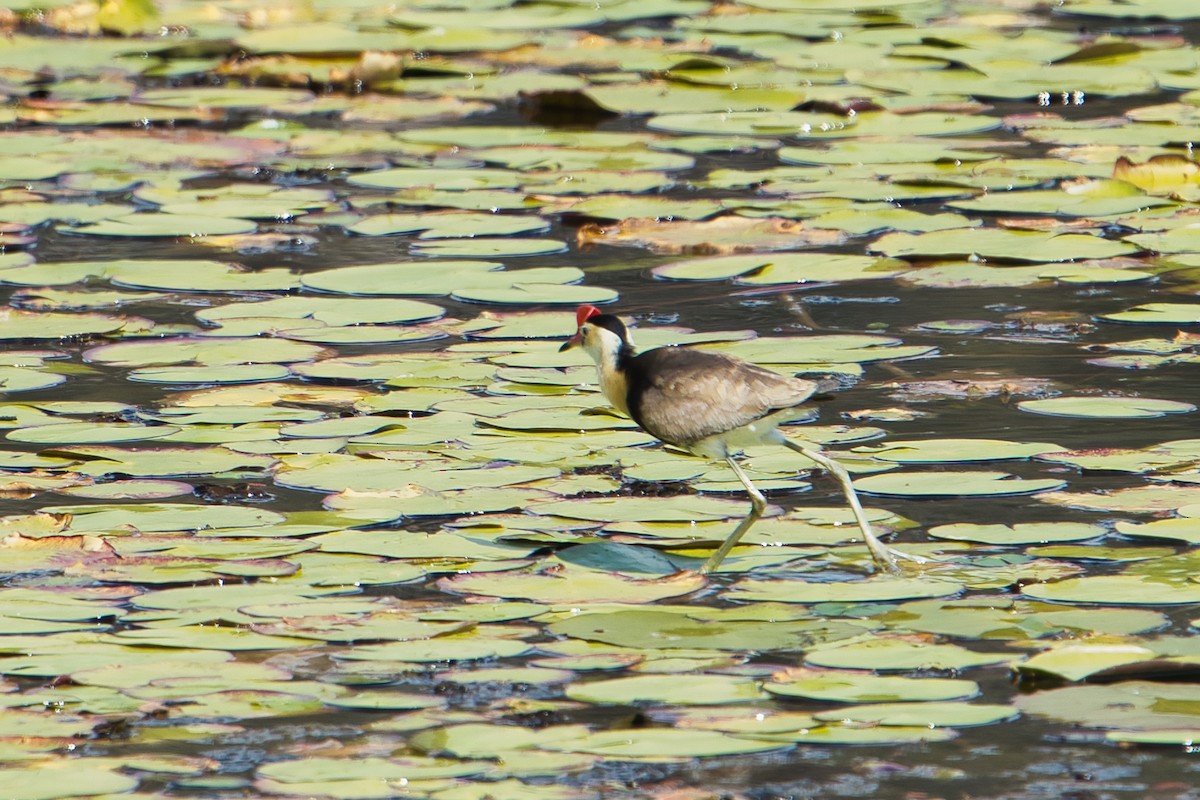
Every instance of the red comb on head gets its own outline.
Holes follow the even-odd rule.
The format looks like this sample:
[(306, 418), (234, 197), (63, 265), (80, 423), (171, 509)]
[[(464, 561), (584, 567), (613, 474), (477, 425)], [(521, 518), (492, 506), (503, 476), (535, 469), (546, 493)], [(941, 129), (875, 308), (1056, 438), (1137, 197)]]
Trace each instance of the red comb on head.
[(586, 304), (578, 307), (577, 312), (577, 327), (583, 325), (589, 319), (602, 313), (598, 308), (592, 305)]

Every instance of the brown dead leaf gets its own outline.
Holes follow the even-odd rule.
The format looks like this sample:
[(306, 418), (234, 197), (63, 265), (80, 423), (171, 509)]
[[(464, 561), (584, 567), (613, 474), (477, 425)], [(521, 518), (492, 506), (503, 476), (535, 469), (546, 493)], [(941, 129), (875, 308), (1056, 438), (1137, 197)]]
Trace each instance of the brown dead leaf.
[(13, 535), (31, 538), (39, 538), (61, 533), (69, 527), (73, 518), (71, 514), (54, 514), (41, 512), (33, 514), (11, 516), (0, 518), (0, 539)]
[(842, 412), (841, 417), (855, 421), (894, 422), (911, 421), (919, 418), (931, 416), (929, 413), (902, 407), (891, 407), (875, 409), (864, 409)]
[(581, 248), (597, 244), (644, 247), (659, 253), (694, 255), (718, 255), (792, 249), (814, 245), (823, 246), (841, 244), (847, 235), (840, 231), (806, 227), (803, 222), (779, 218), (754, 219), (732, 215), (728, 215), (705, 221), (666, 221), (644, 218), (634, 218), (607, 225), (591, 224), (582, 226), (577, 233), (577, 242)]
[(1002, 218), (996, 220), (997, 226), (1005, 229), (1047, 231), (1062, 233), (1077, 232), (1091, 232), (1097, 230), (1098, 224), (1095, 220), (1081, 218), (1037, 217), (1039, 218)]
[(1184, 156), (1173, 154), (1161, 154), (1153, 157), (1142, 163), (1136, 163), (1124, 156), (1119, 157), (1115, 163), (1112, 177), (1130, 183), (1151, 194), (1167, 194), (1184, 186), (1200, 184), (1200, 165)]
[(954, 378), (919, 381), (893, 382), (883, 387), (892, 390), (888, 397), (907, 402), (923, 402), (954, 399), (979, 399), (991, 397), (999, 397), (1004, 400), (1014, 396), (1046, 397), (1055, 393), (1056, 389), (1051, 381), (1039, 378), (1006, 377), (1002, 378)]
[(40, 549), (58, 552), (77, 552), (115, 554), (115, 550), (101, 537), (87, 534), (79, 535), (57, 535), (37, 537), (27, 537), (17, 533), (0, 536), (0, 549)]

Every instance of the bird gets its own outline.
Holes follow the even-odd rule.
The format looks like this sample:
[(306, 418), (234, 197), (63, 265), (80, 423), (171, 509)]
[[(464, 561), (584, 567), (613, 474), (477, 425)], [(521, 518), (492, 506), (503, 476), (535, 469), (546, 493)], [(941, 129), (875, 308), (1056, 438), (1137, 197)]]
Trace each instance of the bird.
[(581, 305), (576, 312), (576, 332), (559, 349), (560, 353), (580, 346), (596, 364), (599, 385), (604, 396), (619, 411), (657, 439), (698, 456), (727, 463), (752, 500), (750, 512), (702, 566), (701, 574), (713, 573), (767, 508), (766, 500), (735, 459), (742, 449), (753, 444), (776, 443), (795, 451), (828, 471), (840, 484), (876, 566), (892, 574), (899, 572), (897, 559), (921, 560), (884, 545), (873, 533), (846, 469), (827, 455), (786, 437), (777, 426), (808, 414), (802, 407), (813, 395), (829, 387), (826, 383), (790, 377), (728, 355), (682, 346), (668, 346), (637, 352), (627, 325), (616, 315), (604, 313), (593, 305)]

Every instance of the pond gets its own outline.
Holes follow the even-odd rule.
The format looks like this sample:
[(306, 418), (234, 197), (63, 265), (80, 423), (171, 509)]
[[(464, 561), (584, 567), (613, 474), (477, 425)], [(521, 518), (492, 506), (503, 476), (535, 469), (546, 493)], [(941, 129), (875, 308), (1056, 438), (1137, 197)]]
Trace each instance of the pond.
[[(92, 5), (19, 1), (0, 15), (0, 125), (0, 379), (6, 392), (0, 415), (0, 755), (6, 799), (110, 796), (402, 798), (1197, 797), (1193, 741), (1200, 735), (1200, 557), (1200, 438), (1195, 438), (1200, 302), (1200, 171), (1191, 155), (1200, 127), (1200, 17), (1185, 0), (960, 0), (660, 0), (633, 2), (202, 3), (132, 0)], [(560, 351), (585, 303), (623, 316), (641, 348), (683, 344), (738, 356), (790, 375), (835, 381), (788, 437), (824, 449), (851, 472), (877, 534), (922, 560), (893, 575), (876, 572), (836, 482), (784, 448), (752, 447), (743, 463), (772, 506), (716, 572), (698, 570), (750, 506), (733, 470), (669, 449), (607, 406), (586, 353)]]

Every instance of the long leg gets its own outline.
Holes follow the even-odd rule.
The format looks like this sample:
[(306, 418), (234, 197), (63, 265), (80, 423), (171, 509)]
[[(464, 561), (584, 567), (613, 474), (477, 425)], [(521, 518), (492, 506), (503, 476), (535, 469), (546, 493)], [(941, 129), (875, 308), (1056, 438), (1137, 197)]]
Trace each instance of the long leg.
[(700, 570), (701, 574), (707, 574), (717, 569), (727, 555), (756, 521), (761, 517), (767, 506), (765, 498), (752, 482), (732, 456), (726, 455), (725, 460), (746, 489), (751, 499), (751, 508), (750, 512), (714, 553), (709, 558)]
[(874, 534), (864, 512), (849, 475), (843, 466), (819, 451), (814, 450), (785, 437), (781, 436), (780, 443), (816, 463), (833, 475), (842, 487), (846, 499), (858, 523), (865, 543), (870, 551), (875, 562), (880, 568), (892, 573), (899, 573), (897, 559), (924, 562), (925, 559), (907, 554), (884, 545)]

